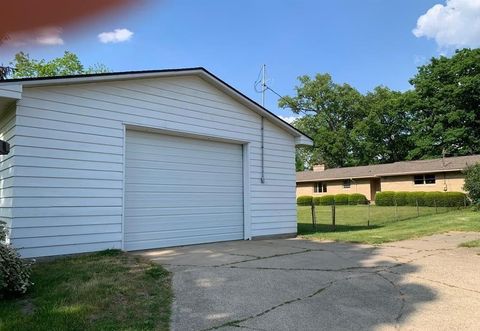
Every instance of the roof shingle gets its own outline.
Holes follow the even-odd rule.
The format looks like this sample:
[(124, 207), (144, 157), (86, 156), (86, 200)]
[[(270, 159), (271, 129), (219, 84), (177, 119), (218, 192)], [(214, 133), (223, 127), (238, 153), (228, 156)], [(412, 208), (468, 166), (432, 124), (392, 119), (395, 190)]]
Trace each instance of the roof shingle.
[(352, 167), (336, 168), (328, 169), (324, 171), (309, 171), (297, 172), (296, 178), (298, 182), (304, 182), (324, 180), (332, 180), (379, 177), (409, 174), (433, 173), (438, 172), (460, 171), (473, 164), (480, 163), (480, 155), (470, 155), (472, 156), (449, 157), (442, 159), (438, 159), (411, 161), (404, 161), (386, 164)]

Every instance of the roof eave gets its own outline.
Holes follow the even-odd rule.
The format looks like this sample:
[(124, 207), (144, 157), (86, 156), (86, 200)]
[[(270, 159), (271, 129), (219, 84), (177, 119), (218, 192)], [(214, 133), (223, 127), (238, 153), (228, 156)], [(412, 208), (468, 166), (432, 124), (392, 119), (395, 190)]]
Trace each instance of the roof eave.
[(330, 181), (341, 180), (350, 179), (354, 180), (359, 179), (368, 179), (375, 178), (377, 177), (373, 175), (371, 176), (356, 176), (350, 177), (352, 176), (338, 177), (320, 178), (313, 179), (297, 180), (295, 181), (298, 182), (306, 182), (325, 181)]
[(422, 174), (435, 173), (454, 172), (460, 172), (464, 170), (463, 168), (455, 168), (453, 169), (430, 170), (423, 170), (407, 172), (389, 173), (381, 173), (376, 175), (376, 177), (387, 177), (396, 176), (409, 175)]
[(152, 78), (178, 76), (189, 76), (194, 75), (198, 76), (214, 85), (218, 88), (261, 116), (265, 117), (295, 137), (295, 145), (313, 145), (313, 140), (305, 134), (300, 131), (251, 99), (201, 66), (192, 68), (174, 69), (143, 71), (138, 71), (98, 74), (93, 74), (59, 77), (47, 77), (27, 79), (20, 79), (8, 80), (0, 84), (0, 87), (13, 85), (22, 88), (22, 86), (33, 87), (59, 85), (66, 85), (99, 82), (125, 80), (143, 78)]

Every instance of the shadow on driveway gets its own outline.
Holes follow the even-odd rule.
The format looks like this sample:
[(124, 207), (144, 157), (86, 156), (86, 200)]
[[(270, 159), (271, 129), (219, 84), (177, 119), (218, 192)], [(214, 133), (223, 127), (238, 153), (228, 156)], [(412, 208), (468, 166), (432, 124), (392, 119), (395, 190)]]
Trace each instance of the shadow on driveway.
[[(317, 242), (298, 239), (284, 240), (240, 241), (138, 252), (167, 267), (174, 273), (173, 280), (175, 299), (171, 326), (173, 330), (239, 330), (243, 328), (259, 330), (391, 330), (400, 328), (445, 330), (455, 327), (474, 329), (480, 322), (477, 311), (480, 307), (480, 285), (477, 278), (480, 271), (478, 255), (467, 250), (457, 248), (458, 243), (473, 238), (480, 238), (480, 233), (433, 236), (428, 239), (407, 241), (378, 246), (329, 242)], [(458, 275), (455, 270), (469, 274)]]

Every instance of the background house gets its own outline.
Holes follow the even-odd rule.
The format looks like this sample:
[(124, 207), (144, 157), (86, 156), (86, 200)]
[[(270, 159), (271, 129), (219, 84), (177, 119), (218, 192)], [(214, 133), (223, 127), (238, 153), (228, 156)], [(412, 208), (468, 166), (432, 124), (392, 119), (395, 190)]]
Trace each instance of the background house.
[(132, 250), (276, 235), (291, 235), (297, 232), (295, 197), (295, 144), (312, 144), (309, 138), (201, 67), (190, 69), (100, 74), (50, 78), (11, 80), (0, 83), (0, 137), (11, 144), (11, 153), (0, 158), (0, 216), (11, 229), (11, 242), (26, 257), (86, 252), (112, 248)]
[(400, 162), (376, 165), (327, 169), (322, 165), (315, 166), (312, 171), (297, 172), (297, 187), (296, 192), (297, 196), (306, 195), (320, 196), (328, 194), (351, 193), (362, 193), (371, 201), (375, 200), (375, 193), (382, 191), (430, 191), (463, 192), (464, 176), (462, 172), (466, 167), (480, 162), (480, 154), (471, 156), (451, 157), (439, 159)]

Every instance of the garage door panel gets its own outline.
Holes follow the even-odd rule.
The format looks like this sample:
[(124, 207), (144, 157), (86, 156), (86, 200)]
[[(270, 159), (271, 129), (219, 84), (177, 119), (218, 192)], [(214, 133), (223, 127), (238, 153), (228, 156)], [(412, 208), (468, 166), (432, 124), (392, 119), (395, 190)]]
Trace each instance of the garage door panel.
[(197, 244), (220, 241), (238, 240), (238, 234), (223, 233), (221, 234), (210, 234), (202, 236), (187, 237), (181, 238), (167, 238), (159, 240), (143, 241), (129, 241), (127, 250), (135, 250), (152, 249), (160, 247), (167, 247), (176, 246)]
[[(135, 160), (135, 166), (129, 169), (135, 169), (158, 170), (160, 166), (163, 171), (169, 170), (178, 171), (184, 171), (186, 170), (191, 171), (192, 166), (191, 159), (189, 163), (167, 162), (157, 161), (153, 161)], [(223, 173), (232, 173), (237, 174), (243, 168), (236, 162), (232, 162), (228, 165), (215, 163), (216, 164), (202, 164), (196, 163), (195, 172), (210, 172), (213, 170)]]
[(186, 173), (185, 171), (181, 172), (156, 171), (132, 170), (126, 171), (127, 183), (135, 183), (156, 182), (160, 181), (165, 184), (174, 184), (187, 186), (191, 184), (196, 185), (201, 185), (209, 182), (223, 184), (230, 184), (230, 186), (234, 186), (243, 185), (242, 177), (234, 174), (210, 173)]
[(230, 226), (223, 227), (194, 229), (177, 229), (160, 231), (156, 232), (140, 233), (129, 233), (126, 238), (127, 241), (134, 241), (139, 242), (144, 241), (163, 240), (182, 239), (186, 239), (190, 238), (193, 240), (197, 237), (206, 237), (210, 236), (218, 238), (221, 235), (238, 235), (243, 229), (239, 226), (234, 227)]
[[(200, 158), (207, 159), (209, 155), (221, 153), (224, 159), (234, 158), (238, 158), (236, 151), (241, 150), (241, 146), (239, 145), (233, 147), (229, 146), (221, 146), (212, 142), (212, 146), (205, 146), (208, 141), (201, 142), (203, 146), (193, 143), (196, 141), (193, 139), (180, 138), (176, 137), (175, 143), (159, 141), (151, 144), (145, 144), (127, 143), (127, 148), (134, 149), (134, 154), (139, 153), (147, 155), (151, 154), (156, 155), (177, 156), (186, 156), (188, 153), (193, 151), (198, 154)], [(156, 149), (152, 149), (153, 146)]]
[[(158, 216), (177, 215), (177, 214), (189, 216), (194, 215), (200, 215), (205, 214), (212, 213), (212, 209), (209, 207), (195, 207), (184, 206), (180, 207), (176, 207), (154, 208), (125, 208), (125, 217), (138, 216)], [(243, 212), (243, 205), (241, 206), (229, 206), (219, 207), (215, 208), (215, 213), (224, 213), (231, 212), (235, 213), (239, 212)]]
[(130, 193), (129, 196), (127, 207), (137, 208), (144, 207), (160, 208), (169, 207), (184, 207), (185, 205), (198, 207), (217, 206), (225, 204), (227, 206), (241, 206), (242, 194), (229, 192), (220, 194), (210, 192), (208, 201), (205, 197), (206, 193), (188, 194), (183, 195), (179, 194), (143, 193)]
[(231, 155), (238, 156), (238, 154), (234, 151), (242, 149), (241, 145), (235, 144), (218, 143), (217, 141), (194, 139), (186, 137), (166, 135), (162, 135), (162, 139), (153, 141), (151, 137), (156, 133), (142, 133), (138, 131), (135, 134), (135, 140), (127, 141), (127, 146), (136, 146), (135, 151), (144, 148), (152, 152), (158, 152), (159, 148), (152, 151), (151, 147), (160, 148), (162, 152), (173, 150), (172, 151), (188, 150), (201, 151), (215, 153), (229, 154)]
[(222, 170), (212, 167), (210, 171), (205, 170), (205, 171), (195, 169), (187, 170), (193, 166), (187, 167), (179, 167), (179, 169), (159, 169), (135, 167), (129, 168), (125, 175), (129, 176), (132, 172), (139, 173), (136, 178), (153, 177), (162, 177), (159, 179), (167, 178), (172, 176), (176, 177), (180, 176), (195, 182), (203, 183), (207, 180), (212, 181), (217, 178), (216, 182), (235, 180), (233, 181), (238, 181), (242, 179), (242, 175), (237, 174), (242, 169), (226, 169)]
[[(148, 167), (152, 165), (156, 166), (158, 163), (167, 165), (170, 164), (186, 164), (190, 165), (192, 161), (191, 157), (187, 156), (182, 156), (178, 155), (170, 157), (164, 154), (159, 155), (157, 154), (151, 154), (146, 156), (141, 153), (130, 153), (128, 161), (134, 160), (142, 163), (137, 163)], [(231, 157), (225, 158), (227, 157), (222, 158), (216, 157), (215, 161), (215, 165), (219, 167), (239, 167), (239, 162), (237, 158), (233, 159)], [(204, 158), (199, 157), (199, 155), (196, 155), (195, 162), (198, 165), (212, 165), (211, 154), (209, 156)]]
[[(170, 194), (179, 196), (184, 194), (185, 190), (185, 185), (179, 185), (157, 184), (159, 185), (151, 184), (135, 184), (131, 183), (125, 191), (128, 194), (143, 193), (141, 194), (150, 192), (150, 194), (157, 192), (161, 188), (164, 193)], [(200, 193), (204, 194), (223, 193), (231, 193), (231, 185), (228, 183), (224, 183), (224, 185), (188, 185), (189, 192), (192, 194)]]
[[(134, 151), (128, 155), (127, 160), (137, 159), (142, 160), (155, 160), (160, 159), (166, 162), (174, 162), (178, 158), (180, 162), (184, 162), (189, 159), (188, 151), (182, 150), (171, 150), (159, 152), (152, 151), (147, 148), (143, 148)], [(211, 157), (213, 153), (204, 151), (195, 151), (196, 158), (201, 162), (206, 162), (211, 161)], [(237, 158), (233, 159), (231, 154), (221, 154), (217, 153), (216, 158), (221, 161), (235, 161)], [(136, 146), (132, 146), (127, 144), (126, 147), (133, 150)]]
[(125, 188), (125, 215), (124, 219), (125, 245), (126, 250), (143, 249), (228, 240), (243, 239), (243, 165), (242, 146), (234, 144), (127, 130)]
[(125, 230), (130, 233), (139, 232), (137, 224), (141, 224), (148, 227), (151, 231), (160, 231), (163, 229), (171, 229), (178, 225), (181, 228), (191, 228), (197, 222), (207, 222), (211, 226), (233, 226), (238, 225), (236, 220), (243, 215), (240, 213), (224, 213), (212, 214), (195, 215), (195, 221), (187, 215), (177, 215), (153, 216), (145, 216), (131, 217), (130, 220), (132, 221), (126, 224)]
[(192, 228), (192, 222), (166, 222), (161, 224), (158, 222), (150, 226), (148, 233), (140, 232), (135, 232), (135, 228), (128, 229), (128, 234), (126, 237), (127, 240), (145, 240), (160, 239), (180, 237), (190, 236), (194, 236), (198, 234), (202, 234), (204, 235), (209, 233), (213, 234), (224, 233), (238, 233), (240, 236), (243, 232), (243, 226), (236, 224), (236, 222), (225, 223), (222, 219), (216, 222), (208, 220), (208, 221), (211, 226), (199, 228)]
[[(151, 198), (145, 199), (137, 198), (139, 199), (128, 199), (125, 204), (125, 208), (154, 208), (177, 207), (181, 208), (187, 205), (190, 207), (204, 208), (207, 207), (216, 207), (220, 204), (227, 205), (231, 207), (238, 206), (242, 206), (242, 204), (237, 201), (232, 201), (235, 197), (226, 196), (218, 197), (214, 197), (210, 200), (206, 201), (205, 196), (201, 197), (195, 197), (185, 196), (184, 198), (170, 197), (164, 197), (159, 199), (155, 199)], [(237, 200), (242, 198), (239, 194)]]

